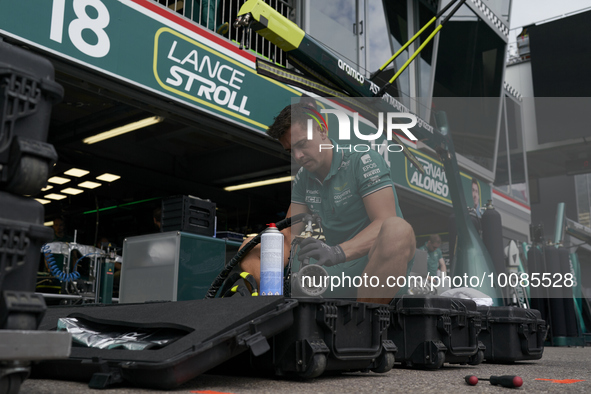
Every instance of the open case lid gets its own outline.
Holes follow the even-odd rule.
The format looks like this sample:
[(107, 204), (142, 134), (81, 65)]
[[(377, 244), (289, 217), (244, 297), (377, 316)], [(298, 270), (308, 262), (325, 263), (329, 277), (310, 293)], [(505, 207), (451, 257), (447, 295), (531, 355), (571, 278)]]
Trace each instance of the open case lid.
[(178, 339), (162, 348), (141, 350), (103, 349), (73, 346), (69, 360), (40, 363), (33, 372), (37, 377), (70, 380), (91, 380), (90, 387), (101, 388), (124, 380), (139, 386), (166, 389), (176, 387), (249, 348), (256, 357), (270, 349), (266, 339), (288, 328), (293, 322), (293, 311), (298, 301), (278, 297), (237, 297), (189, 301), (101, 306), (87, 306), (50, 308), (40, 326), (39, 330), (55, 330), (60, 317), (75, 317), (88, 322), (118, 327), (145, 329), (169, 328), (187, 332)]

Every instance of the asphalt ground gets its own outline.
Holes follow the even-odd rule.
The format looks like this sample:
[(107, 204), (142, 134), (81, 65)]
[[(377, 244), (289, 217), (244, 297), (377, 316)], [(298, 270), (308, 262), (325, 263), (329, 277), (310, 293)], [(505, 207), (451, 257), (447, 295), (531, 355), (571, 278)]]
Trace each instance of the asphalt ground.
[[(443, 368), (434, 371), (426, 370), (404, 369), (396, 364), (394, 369), (385, 374), (365, 373), (349, 373), (333, 376), (324, 376), (306, 381), (275, 378), (268, 379), (255, 377), (225, 376), (204, 374), (168, 392), (213, 394), (218, 393), (316, 393), (377, 393), (381, 392), (426, 393), (472, 393), (481, 392), (490, 393), (527, 392), (552, 393), (591, 393), (591, 348), (547, 347), (541, 360), (504, 365), (483, 363), (477, 366), (460, 366), (445, 364)], [(41, 394), (88, 393), (99, 394), (97, 390), (89, 389), (85, 383), (63, 381), (27, 379), (19, 390), (23, 394)], [(488, 378), (492, 375), (517, 375), (523, 378), (523, 386), (518, 389), (510, 389), (492, 385), (488, 382), (482, 380), (475, 386), (469, 386), (464, 380), (465, 375), (475, 375), (482, 378)], [(165, 391), (120, 386), (116, 388), (99, 391), (106, 394), (152, 393), (161, 393)], [(537, 379), (549, 379), (553, 381)]]

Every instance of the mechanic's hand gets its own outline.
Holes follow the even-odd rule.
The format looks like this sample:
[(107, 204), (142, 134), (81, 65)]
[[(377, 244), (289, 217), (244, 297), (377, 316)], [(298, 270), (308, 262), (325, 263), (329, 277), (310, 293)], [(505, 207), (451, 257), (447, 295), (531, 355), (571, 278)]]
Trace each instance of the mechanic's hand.
[(318, 265), (332, 266), (338, 264), (343, 263), (347, 260), (345, 254), (342, 248), (338, 245), (334, 246), (330, 246), (325, 243), (314, 238), (307, 238), (301, 242), (301, 248), (298, 255), (299, 260), (302, 261), (307, 258), (314, 258), (317, 262)]

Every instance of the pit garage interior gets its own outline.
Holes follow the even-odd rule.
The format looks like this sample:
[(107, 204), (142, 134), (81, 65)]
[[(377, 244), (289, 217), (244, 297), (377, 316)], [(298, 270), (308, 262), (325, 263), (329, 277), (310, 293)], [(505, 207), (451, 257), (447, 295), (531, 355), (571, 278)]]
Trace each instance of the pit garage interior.
[[(51, 192), (58, 192), (67, 187), (79, 188), (85, 192), (45, 204), (47, 221), (61, 214), (66, 218), (70, 234), (77, 229), (80, 243), (92, 243), (96, 236), (112, 237), (119, 246), (124, 237), (155, 232), (152, 216), (153, 209), (159, 205), (162, 197), (177, 195), (191, 195), (217, 203), (217, 231), (226, 230), (238, 231), (271, 221), (286, 213), (291, 186), (287, 183), (252, 189), (247, 192), (225, 192), (224, 186), (290, 175), (290, 157), (282, 152), (279, 145), (269, 139), (247, 133), (206, 115), (180, 109), (173, 104), (126, 89), (119, 84), (87, 76), (74, 77), (58, 71), (55, 79), (65, 87), (65, 99), (54, 107), (48, 139), (55, 147), (60, 158), (51, 175), (72, 180), (62, 185), (49, 183), (53, 188), (34, 197), (43, 198)], [(83, 140), (99, 133), (156, 116), (158, 123), (107, 140), (87, 145)], [(93, 189), (85, 189), (75, 186), (87, 180), (98, 182), (95, 177), (108, 172), (122, 177)], [(77, 178), (64, 175), (71, 167), (90, 171), (85, 177)], [(270, 217), (263, 218), (263, 212)]]

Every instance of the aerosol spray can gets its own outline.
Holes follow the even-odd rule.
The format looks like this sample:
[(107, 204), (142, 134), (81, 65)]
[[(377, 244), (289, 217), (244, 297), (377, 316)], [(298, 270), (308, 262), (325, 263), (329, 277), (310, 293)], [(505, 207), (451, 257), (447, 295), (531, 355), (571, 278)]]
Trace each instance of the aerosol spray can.
[(283, 234), (279, 232), (275, 224), (271, 223), (261, 236), (261, 250), (260, 293), (262, 296), (269, 295), (283, 295), (283, 278), (284, 240)]

